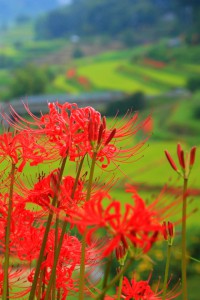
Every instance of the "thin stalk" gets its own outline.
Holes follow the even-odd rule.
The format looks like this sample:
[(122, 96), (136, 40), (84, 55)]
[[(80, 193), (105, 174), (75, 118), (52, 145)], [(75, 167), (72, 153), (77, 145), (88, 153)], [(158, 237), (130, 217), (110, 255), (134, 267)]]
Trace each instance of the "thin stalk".
[(40, 273), (39, 283), (38, 287), (37, 300), (38, 300), (42, 299), (40, 298), (41, 294), (42, 286), (43, 283), (42, 282), (43, 276), (44, 278), (44, 272), (45, 274), (44, 270), (44, 268)]
[[(85, 276), (85, 259), (86, 241), (86, 237), (87, 231), (85, 231), (82, 237), (82, 241), (81, 256), (80, 272), (79, 287), (79, 300), (83, 300), (84, 298), (84, 294)], [(92, 185), (94, 173), (95, 166), (97, 154), (95, 151), (94, 153), (90, 170), (90, 174), (88, 184), (87, 190), (86, 201), (90, 201), (89, 200), (91, 196)]]
[(13, 204), (13, 192), (15, 176), (15, 164), (12, 164), (11, 171), (11, 175), (10, 173), (11, 178), (10, 185), (9, 197), (8, 208), (8, 212), (7, 219), (5, 237), (5, 243), (4, 268), (3, 290), (2, 299), (3, 300), (9, 299), (9, 280), (8, 276), (9, 262), (10, 257), (9, 256), (9, 247), (10, 237), (11, 223)]
[(57, 300), (60, 300), (61, 294), (61, 290), (62, 289), (58, 288), (57, 296)]
[(164, 282), (163, 285), (163, 295), (162, 300), (166, 300), (167, 284), (168, 280), (169, 268), (170, 264), (171, 248), (172, 246), (168, 244), (167, 249), (167, 256), (165, 268)]
[(188, 178), (184, 178), (183, 194), (182, 211), (182, 298), (183, 300), (187, 300), (188, 299), (187, 292), (187, 283), (186, 258), (186, 223), (187, 205), (187, 190)]
[(106, 287), (108, 280), (111, 268), (112, 260), (112, 252), (108, 259), (108, 262), (107, 262), (105, 271), (103, 283), (102, 288), (103, 289)]
[[(42, 284), (42, 296), (44, 294), (45, 290), (45, 280), (44, 281)], [(44, 268), (43, 278), (45, 279), (45, 278), (46, 272), (46, 268)]]
[[(47, 242), (48, 236), (50, 229), (53, 216), (53, 212), (50, 212), (48, 218), (46, 225), (45, 231), (41, 247), (39, 257), (37, 263), (33, 281), (29, 297), (29, 300), (33, 300), (34, 298), (35, 293), (37, 284), (38, 278), (40, 271), (41, 265), (43, 261), (44, 254), (45, 248)], [(54, 197), (52, 201), (52, 206), (55, 207), (57, 202), (57, 195), (58, 191), (61, 181), (64, 170), (66, 163), (67, 159), (67, 155), (63, 160), (62, 163), (58, 181), (56, 188), (56, 192)]]
[(95, 151), (93, 157), (90, 171), (90, 175), (88, 183), (87, 191), (86, 200), (87, 202), (90, 199), (92, 186), (93, 179), (95, 166), (97, 154)]
[(103, 299), (105, 299), (101, 297), (105, 297), (104, 296), (107, 291), (108, 290), (115, 284), (126, 271), (130, 266), (133, 262), (134, 261), (134, 257), (130, 257), (125, 264), (123, 268), (121, 268), (121, 269), (118, 273), (110, 282), (101, 292), (102, 293), (98, 295), (95, 299), (98, 300)]
[(123, 281), (123, 274), (120, 276), (118, 289), (117, 294), (117, 300), (120, 300), (121, 296), (122, 287)]
[[(63, 224), (61, 235), (58, 244), (58, 246), (55, 251), (54, 262), (52, 269), (50, 278), (47, 289), (45, 297), (45, 300), (48, 300), (49, 298), (50, 293), (54, 279), (56, 275), (56, 268), (58, 261), (58, 260), (62, 245), (68, 222), (65, 220)], [(78, 171), (76, 176), (72, 192), (71, 197), (73, 200), (75, 193), (76, 189), (78, 184), (78, 182), (81, 172), (83, 166), (84, 158), (85, 157), (83, 157), (79, 165)]]

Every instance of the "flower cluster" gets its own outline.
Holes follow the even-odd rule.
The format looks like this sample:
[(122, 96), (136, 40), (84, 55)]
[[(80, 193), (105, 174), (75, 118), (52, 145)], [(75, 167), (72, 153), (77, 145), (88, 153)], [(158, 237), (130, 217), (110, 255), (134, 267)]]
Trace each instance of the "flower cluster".
[[(0, 269), (0, 295), (3, 300), (26, 297), (30, 300), (37, 299), (64, 299), (78, 292), (80, 300), (86, 295), (95, 299), (110, 299), (106, 293), (109, 288), (117, 283), (119, 279), (121, 283), (117, 289), (117, 299), (161, 299), (161, 291), (153, 292), (148, 281), (136, 282), (134, 278), (130, 283), (124, 274), (127, 268), (131, 266), (134, 273), (133, 261), (147, 254), (157, 240), (161, 238), (163, 231), (165, 235), (171, 234), (171, 227), (162, 225), (167, 212), (171, 206), (167, 203), (160, 205), (158, 199), (147, 205), (143, 199), (139, 196), (134, 187), (129, 185), (126, 190), (131, 195), (130, 203), (123, 206), (121, 200), (113, 199), (108, 192), (110, 182), (105, 185), (102, 179), (98, 181), (95, 177), (96, 168), (103, 170), (108, 169), (110, 164), (117, 164), (131, 160), (139, 153), (146, 140), (141, 141), (133, 146), (133, 136), (141, 129), (147, 132), (146, 128), (150, 121), (150, 116), (138, 124), (138, 114), (127, 113), (120, 121), (116, 118), (112, 121), (112, 125), (97, 111), (91, 107), (80, 108), (75, 104), (67, 103), (61, 104), (57, 102), (48, 104), (49, 112), (39, 117), (34, 116), (25, 104), (25, 108), (29, 114), (28, 121), (12, 109), (10, 116), (2, 115), (13, 130), (0, 134), (0, 161), (2, 165), (2, 176), (0, 200), (0, 247), (3, 265)], [(101, 279), (94, 280), (93, 270), (101, 270), (114, 254), (120, 263), (120, 267), (112, 281), (108, 283), (108, 274), (106, 274), (101, 292), (94, 295), (95, 283)], [(57, 164), (55, 169), (51, 169), (49, 173), (41, 171), (34, 176), (33, 166), (40, 166), (40, 171), (45, 162)], [(12, 260), (24, 266), (17, 271), (12, 266)], [(190, 165), (193, 164), (194, 149), (190, 152)], [(177, 293), (168, 294), (167, 299), (173, 299)], [(23, 177), (24, 170), (29, 170), (30, 176)], [(13, 290), (18, 289), (15, 296)]]

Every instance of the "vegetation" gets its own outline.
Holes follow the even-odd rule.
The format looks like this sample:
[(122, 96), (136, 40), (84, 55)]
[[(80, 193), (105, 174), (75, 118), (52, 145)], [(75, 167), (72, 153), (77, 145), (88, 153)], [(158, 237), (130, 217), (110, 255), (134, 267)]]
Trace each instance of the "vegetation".
[[(48, 38), (63, 37), (69, 36), (75, 34), (83, 37), (87, 36), (102, 35), (121, 39), (128, 47), (148, 40), (157, 39), (165, 36), (169, 36), (173, 37), (184, 32), (188, 42), (192, 44), (199, 42), (198, 30), (198, 16), (200, 8), (198, 1), (169, 1), (165, 0), (161, 2), (154, 0), (135, 1), (127, 0), (122, 1), (108, 0), (98, 0), (94, 1), (90, 0), (75, 0), (69, 5), (64, 8), (55, 10), (44, 16), (39, 19), (36, 24), (36, 30), (37, 36), (44, 39)], [(189, 32), (194, 38), (189, 42), (188, 36)], [(189, 5), (192, 10), (186, 10)], [(189, 20), (186, 25), (185, 19)]]
[(48, 73), (44, 73), (46, 72), (41, 70), (43, 69), (39, 69), (33, 65), (27, 65), (25, 68), (21, 69), (16, 69), (14, 75), (13, 81), (11, 82), (10, 89), (11, 96), (14, 98), (16, 97), (37, 94), (42, 94), (45, 90), (48, 79)]

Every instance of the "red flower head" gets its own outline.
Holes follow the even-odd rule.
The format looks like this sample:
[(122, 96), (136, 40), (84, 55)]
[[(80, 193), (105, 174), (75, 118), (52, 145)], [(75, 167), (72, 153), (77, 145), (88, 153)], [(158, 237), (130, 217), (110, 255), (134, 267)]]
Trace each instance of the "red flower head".
[[(53, 154), (57, 151), (60, 156), (65, 157), (67, 154), (72, 161), (80, 158), (87, 154), (91, 157), (96, 156), (96, 160), (101, 162), (103, 168), (107, 167), (111, 161), (116, 162), (123, 162), (137, 154), (144, 143), (144, 140), (135, 146), (129, 145), (133, 142), (123, 143), (128, 139), (132, 139), (138, 130), (139, 130), (146, 126), (149, 123), (150, 117), (141, 123), (137, 124), (138, 114), (132, 116), (131, 113), (127, 113), (121, 121), (116, 121), (114, 126), (108, 129), (106, 122), (106, 118), (101, 116), (102, 115), (91, 107), (80, 108), (75, 104), (66, 103), (61, 104), (57, 103), (49, 103), (49, 113), (38, 118), (31, 113), (27, 106), (25, 106), (26, 110), (33, 119), (32, 122), (26, 120), (21, 117), (12, 109), (13, 121), (8, 117), (4, 116), (9, 124), (13, 126), (18, 130), (26, 130), (29, 132), (40, 135), (40, 143), (48, 148), (47, 151)], [(124, 144), (124, 148), (120, 147)]]
[[(31, 202), (41, 206), (44, 209), (51, 209), (55, 211), (63, 210), (67, 213), (68, 209), (75, 205), (80, 204), (85, 197), (83, 190), (83, 182), (79, 179), (75, 191), (73, 192), (75, 181), (74, 177), (69, 176), (63, 177), (63, 178), (58, 191), (56, 193), (56, 185), (58, 177), (59, 170), (55, 169), (57, 170), (52, 171), (49, 175), (43, 178), (39, 179), (39, 181), (35, 184), (33, 189), (29, 190), (24, 187), (26, 198), (26, 202)], [(54, 206), (53, 208), (51, 204), (53, 197), (58, 193), (58, 210)]]
[[(162, 290), (158, 291), (159, 285), (159, 283), (155, 291), (152, 290), (149, 284), (150, 276), (147, 281), (138, 281), (138, 282), (133, 278), (130, 282), (125, 276), (123, 279), (122, 294), (122, 298), (126, 300), (132, 300), (130, 299), (139, 300), (161, 300), (163, 291)], [(166, 300), (171, 300), (177, 298), (178, 295), (180, 295), (180, 291), (177, 291), (178, 285), (175, 285), (172, 289), (166, 296)]]
[(37, 165), (42, 162), (50, 160), (53, 158), (52, 154), (48, 153), (44, 147), (40, 144), (38, 142), (34, 136), (30, 135), (28, 131), (22, 131), (21, 133), (7, 132), (0, 135), (0, 160), (2, 161), (7, 160), (12, 162), (10, 163), (17, 165), (19, 173), (21, 172), (28, 161), (31, 166)]
[(104, 228), (107, 232), (108, 239), (102, 250), (103, 252), (102, 256), (106, 256), (111, 252), (116, 249), (122, 244), (125, 249), (127, 249), (131, 246), (142, 249), (145, 253), (148, 251), (156, 240), (159, 231), (162, 231), (162, 228), (158, 221), (156, 212), (148, 208), (145, 204), (142, 199), (138, 197), (133, 205), (127, 204), (125, 207), (125, 213), (122, 212), (121, 203), (118, 201), (110, 201), (110, 204), (104, 209), (103, 200), (105, 195), (96, 193), (98, 194), (93, 195), (90, 201), (85, 203), (84, 207), (72, 210), (70, 214), (71, 218), (70, 220), (72, 224), (78, 225), (80, 231), (83, 232), (87, 229), (87, 239), (89, 243), (92, 235), (100, 228)]

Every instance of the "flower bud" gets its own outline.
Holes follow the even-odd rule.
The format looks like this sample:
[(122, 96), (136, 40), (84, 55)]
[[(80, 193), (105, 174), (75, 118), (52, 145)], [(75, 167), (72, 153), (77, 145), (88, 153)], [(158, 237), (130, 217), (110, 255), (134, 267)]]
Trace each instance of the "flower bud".
[(176, 171), (178, 171), (178, 169), (175, 163), (167, 150), (165, 150), (165, 154), (172, 168)]
[(195, 161), (196, 151), (196, 146), (195, 146), (191, 148), (190, 155), (190, 167), (192, 167)]
[(184, 155), (184, 151), (183, 151), (181, 146), (179, 142), (177, 145), (177, 154), (179, 161), (180, 166), (184, 169), (185, 169), (185, 164)]
[(114, 137), (116, 133), (116, 129), (117, 128), (113, 129), (105, 142), (105, 147), (108, 143), (109, 145), (109, 143)]
[(167, 225), (166, 222), (163, 222), (162, 229), (164, 230), (162, 231), (164, 239), (167, 241), (168, 241), (168, 245), (171, 246), (172, 246), (173, 241), (174, 237), (174, 228), (173, 223), (172, 223), (168, 221)]

